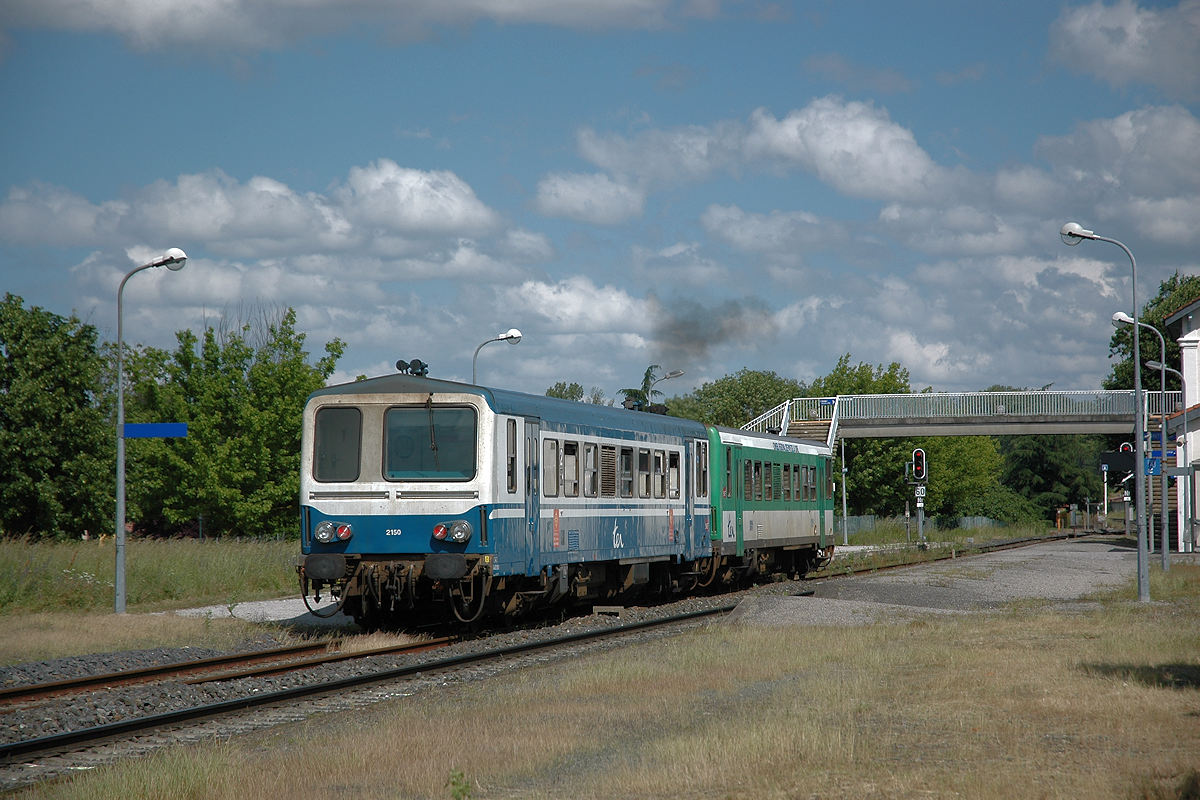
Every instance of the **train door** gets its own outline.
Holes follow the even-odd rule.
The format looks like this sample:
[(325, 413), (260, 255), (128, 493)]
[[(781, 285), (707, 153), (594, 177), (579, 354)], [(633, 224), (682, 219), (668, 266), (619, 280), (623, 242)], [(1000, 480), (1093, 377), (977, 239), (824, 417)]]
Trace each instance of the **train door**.
[(747, 492), (750, 488), (747, 484), (741, 447), (735, 446), (727, 449), (728, 469), (732, 470), (732, 491), (731, 504), (734, 511), (731, 519), (733, 530), (727, 531), (726, 536), (732, 533), (732, 539), (735, 544), (735, 555), (742, 556), (744, 552), (744, 537), (743, 533), (746, 516), (745, 511)]
[(525, 418), (525, 427), (525, 512), (526, 528), (525, 540), (526, 548), (526, 574), (531, 575), (537, 571), (535, 561), (538, 557), (538, 547), (540, 504), (539, 478), (540, 474), (539, 454), (540, 450), (540, 421), (536, 418)]

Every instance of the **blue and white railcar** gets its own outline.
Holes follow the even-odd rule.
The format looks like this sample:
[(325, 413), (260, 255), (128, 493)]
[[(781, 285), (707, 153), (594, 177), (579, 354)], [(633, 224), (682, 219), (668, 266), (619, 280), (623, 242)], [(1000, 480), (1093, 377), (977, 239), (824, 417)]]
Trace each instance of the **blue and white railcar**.
[(696, 572), (694, 565), (711, 554), (709, 429), (694, 421), (407, 375), (391, 375), (319, 390), (311, 396), (304, 411), (301, 480), (302, 561), (300, 567), (303, 594), (328, 586), (347, 612), (367, 626), (410, 622), (451, 609), (461, 620), (475, 619), (487, 610), (514, 614), (534, 606), (571, 599), (614, 598), (646, 588), (673, 589)]

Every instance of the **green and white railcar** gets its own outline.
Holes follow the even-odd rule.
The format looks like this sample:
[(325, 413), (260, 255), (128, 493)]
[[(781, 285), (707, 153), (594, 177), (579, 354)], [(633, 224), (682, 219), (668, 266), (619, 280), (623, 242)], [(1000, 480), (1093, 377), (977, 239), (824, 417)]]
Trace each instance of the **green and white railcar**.
[(833, 553), (833, 469), (831, 448), (823, 442), (757, 434), (741, 430), (709, 427), (713, 553), (727, 559), (741, 559), (757, 572), (785, 571), (801, 574), (826, 562)]

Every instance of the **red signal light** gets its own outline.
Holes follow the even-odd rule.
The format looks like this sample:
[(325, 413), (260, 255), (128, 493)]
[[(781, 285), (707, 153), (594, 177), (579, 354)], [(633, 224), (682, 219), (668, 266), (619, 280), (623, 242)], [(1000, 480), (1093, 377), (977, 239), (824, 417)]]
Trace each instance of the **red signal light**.
[(913, 479), (917, 481), (925, 481), (927, 478), (927, 469), (924, 449), (918, 448), (913, 451), (912, 457), (913, 471)]

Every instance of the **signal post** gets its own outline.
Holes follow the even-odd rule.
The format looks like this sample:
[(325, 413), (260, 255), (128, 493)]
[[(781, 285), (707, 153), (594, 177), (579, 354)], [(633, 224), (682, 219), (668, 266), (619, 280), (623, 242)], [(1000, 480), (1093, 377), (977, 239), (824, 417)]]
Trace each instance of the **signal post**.
[(925, 453), (922, 448), (915, 448), (912, 454), (912, 460), (905, 466), (909, 483), (914, 485), (917, 513), (919, 547), (923, 550), (926, 546), (926, 542), (923, 529), (924, 511), (924, 501), (926, 493), (927, 473), (927, 466)]

